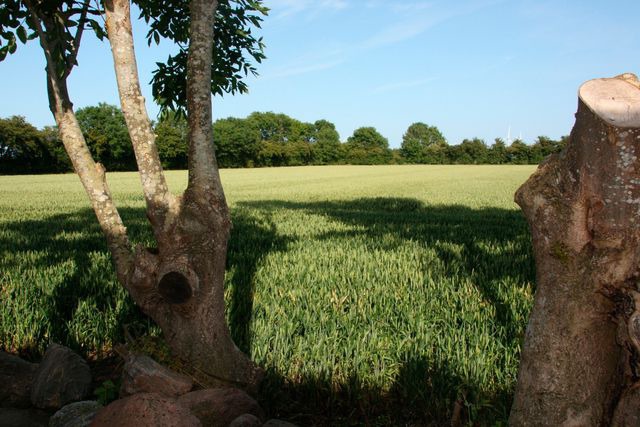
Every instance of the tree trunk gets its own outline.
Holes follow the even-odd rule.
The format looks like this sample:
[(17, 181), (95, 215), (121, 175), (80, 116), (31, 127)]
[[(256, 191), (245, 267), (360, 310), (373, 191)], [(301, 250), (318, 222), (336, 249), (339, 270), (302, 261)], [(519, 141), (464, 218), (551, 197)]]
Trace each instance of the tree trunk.
[[(133, 248), (107, 186), (104, 167), (93, 160), (74, 113), (65, 83), (77, 56), (77, 47), (61, 74), (54, 54), (58, 35), (50, 14), (40, 11), (40, 4), (25, 0), (36, 28), (47, 62), (47, 77), (50, 105), (66, 150), (85, 189), (107, 240), (119, 280), (127, 289), (136, 303), (160, 326), (168, 343), (176, 355), (199, 373), (200, 380), (210, 384), (227, 384), (255, 391), (263, 373), (232, 341), (225, 317), (224, 302), (224, 281), (227, 247), (231, 223), (216, 163), (212, 137), (211, 78), (214, 15), (217, 5), (216, 0), (192, 0), (190, 5), (191, 19), (187, 92), (190, 136), (189, 185), (182, 197), (174, 197), (168, 190), (155, 144), (155, 138), (141, 94), (132, 37), (129, 0), (105, 0), (108, 33), (113, 55), (121, 102), (136, 157), (147, 207), (147, 214), (152, 226), (158, 247), (153, 249)], [(83, 31), (79, 28), (75, 41), (78, 46)]]
[[(79, 28), (75, 38), (76, 49), (70, 63), (64, 64), (64, 73), (60, 74), (58, 70), (59, 66), (54, 58), (55, 42), (49, 34), (55, 34), (55, 27), (51, 20), (51, 16), (41, 13), (38, 5), (31, 0), (25, 0), (25, 4), (30, 12), (30, 19), (36, 29), (39, 41), (45, 55), (47, 84), (49, 107), (55, 119), (63, 144), (87, 194), (102, 230), (106, 237), (108, 246), (115, 263), (117, 276), (121, 283), (125, 281), (131, 267), (133, 258), (130, 243), (123, 223), (114, 203), (106, 181), (105, 170), (101, 164), (94, 161), (85, 140), (75, 114), (69, 97), (67, 85), (67, 78), (72, 69), (83, 29)], [(86, 17), (86, 5), (82, 16)]]
[(517, 192), (515, 198), (523, 210), (531, 229), (537, 265), (537, 290), (522, 352), (518, 380), (510, 420), (511, 425), (587, 426), (626, 425), (640, 413), (636, 390), (640, 376), (640, 282), (639, 278), (640, 254), (640, 93), (640, 84), (634, 75), (625, 74), (615, 78), (593, 80), (581, 85), (575, 124), (566, 150), (547, 159)]
[(134, 300), (161, 328), (167, 342), (177, 356), (199, 371), (209, 383), (231, 384), (250, 390), (255, 389), (262, 375), (261, 371), (232, 341), (225, 317), (224, 304), (224, 281), (227, 247), (231, 222), (218, 171), (213, 148), (211, 100), (211, 70), (214, 16), (217, 3), (211, 0), (191, 0), (191, 20), (187, 83), (187, 105), (189, 124), (189, 185), (182, 197), (176, 198), (169, 193), (164, 178), (151, 127), (141, 94), (137, 72), (131, 25), (129, 0), (106, 0), (107, 30), (112, 50), (121, 103), (134, 148), (147, 204), (147, 211), (158, 246), (157, 251), (137, 248), (133, 267), (124, 283)]

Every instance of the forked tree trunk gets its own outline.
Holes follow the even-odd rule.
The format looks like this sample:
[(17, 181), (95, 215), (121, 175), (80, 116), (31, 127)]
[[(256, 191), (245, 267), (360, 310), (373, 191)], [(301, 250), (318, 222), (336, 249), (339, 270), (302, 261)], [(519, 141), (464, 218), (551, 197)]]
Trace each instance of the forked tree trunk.
[(522, 208), (531, 228), (537, 267), (537, 290), (522, 352), (517, 386), (510, 418), (510, 425), (564, 426), (636, 425), (640, 410), (640, 341), (640, 137), (640, 84), (633, 74), (625, 74), (615, 78), (590, 80), (581, 86), (575, 124), (566, 150), (547, 159), (516, 193), (516, 201)]
[(155, 137), (145, 109), (138, 80), (131, 25), (129, 0), (106, 0), (107, 31), (112, 49), (122, 108), (130, 134), (139, 169), (149, 217), (158, 246), (156, 252), (137, 247), (133, 267), (124, 283), (134, 300), (161, 328), (167, 342), (176, 354), (208, 377), (210, 382), (220, 382), (253, 389), (260, 380), (261, 372), (233, 342), (225, 319), (224, 300), (224, 274), (231, 221), (220, 179), (213, 147), (211, 100), (211, 70), (214, 18), (217, 2), (213, 0), (191, 0), (190, 5), (191, 23), (187, 83), (187, 105), (189, 128), (189, 184), (182, 197), (176, 198), (168, 192), (155, 143)]
[(217, 4), (216, 0), (191, 0), (190, 5), (191, 21), (187, 84), (187, 107), (189, 122), (189, 181), (187, 189), (181, 197), (175, 197), (168, 191), (155, 143), (155, 138), (140, 89), (132, 37), (129, 0), (105, 0), (107, 29), (111, 45), (122, 107), (134, 148), (148, 213), (158, 248), (132, 247), (107, 185), (103, 166), (93, 161), (75, 116), (66, 88), (66, 81), (70, 68), (62, 75), (56, 74), (56, 64), (51, 54), (53, 47), (48, 33), (47, 15), (38, 13), (38, 6), (26, 0), (39, 30), (39, 36), (47, 61), (50, 105), (66, 149), (92, 203), (94, 210), (108, 241), (120, 282), (126, 287), (137, 305), (160, 326), (167, 342), (176, 355), (200, 372), (200, 381), (237, 386), (254, 391), (263, 373), (232, 341), (225, 317), (224, 302), (224, 279), (227, 248), (231, 222), (216, 163), (212, 137), (211, 74), (214, 17)]

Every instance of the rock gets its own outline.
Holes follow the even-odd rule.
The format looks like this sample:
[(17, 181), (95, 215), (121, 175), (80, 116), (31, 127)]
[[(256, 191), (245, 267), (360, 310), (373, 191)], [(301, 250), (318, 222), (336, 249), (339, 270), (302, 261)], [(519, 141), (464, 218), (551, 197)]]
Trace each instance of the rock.
[(4, 408), (0, 408), (0, 427), (48, 427), (49, 416), (46, 412), (36, 409), (26, 409)]
[(81, 401), (66, 405), (56, 412), (49, 420), (49, 427), (88, 427), (96, 414), (102, 407), (102, 405), (95, 401)]
[(68, 403), (81, 400), (87, 396), (91, 390), (92, 380), (90, 370), (86, 362), (78, 355), (66, 347), (52, 343), (47, 349), (35, 376), (31, 392), (31, 403), (38, 408), (60, 408)]
[(122, 384), (120, 391), (121, 398), (122, 397), (138, 393), (157, 393), (172, 397), (176, 397), (190, 391), (193, 386), (193, 381), (188, 377), (172, 371), (158, 363), (149, 357), (142, 355), (128, 355), (123, 371)]
[(252, 414), (243, 414), (235, 419), (230, 423), (229, 427), (261, 427), (263, 424), (259, 418)]
[(0, 383), (3, 387), (0, 387), (0, 407), (26, 408), (31, 406), (30, 396), (31, 392), (31, 385), (39, 365), (27, 362), (17, 357), (4, 352), (0, 352)]
[(251, 414), (261, 419), (263, 418), (263, 411), (255, 400), (242, 390), (231, 388), (217, 388), (215, 389), (208, 389), (190, 392), (182, 396), (177, 399), (178, 403), (187, 408), (206, 426), (217, 427), (225, 427), (241, 415), (246, 414)]
[(265, 427), (298, 427), (297, 425), (289, 422), (277, 419), (270, 419), (262, 426)]
[(99, 411), (91, 423), (91, 427), (154, 427), (165, 426), (198, 427), (202, 425), (199, 420), (184, 407), (178, 404), (175, 399), (153, 393), (140, 393), (113, 402)]

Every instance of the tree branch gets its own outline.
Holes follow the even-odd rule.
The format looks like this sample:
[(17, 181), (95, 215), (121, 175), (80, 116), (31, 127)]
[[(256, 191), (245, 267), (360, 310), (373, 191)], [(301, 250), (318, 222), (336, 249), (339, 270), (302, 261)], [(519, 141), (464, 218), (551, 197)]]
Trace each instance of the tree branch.
[[(49, 105), (57, 124), (61, 138), (74, 168), (79, 177), (91, 202), (94, 211), (107, 240), (108, 246), (114, 260), (117, 274), (120, 281), (125, 283), (131, 267), (133, 259), (131, 249), (126, 230), (112, 199), (106, 180), (104, 167), (94, 161), (87, 146), (73, 110), (66, 84), (66, 79), (60, 78), (56, 72), (56, 63), (52, 53), (52, 48), (47, 38), (47, 34), (43, 28), (43, 21), (31, 0), (25, 0), (25, 4), (29, 10), (46, 58), (47, 84), (49, 99)], [(46, 29), (48, 24), (44, 23)]]
[(79, 51), (80, 44), (82, 37), (89, 7), (89, 0), (84, 3), (82, 10), (80, 12), (81, 16), (78, 22), (78, 26), (76, 32), (73, 42), (73, 50), (70, 55), (67, 59), (67, 67), (64, 74), (62, 78), (65, 79), (69, 76), (72, 70), (76, 63), (77, 56)]
[(156, 234), (162, 231), (167, 221), (167, 215), (173, 212), (175, 204), (174, 197), (169, 193), (155, 142), (155, 136), (145, 106), (145, 101), (141, 93), (134, 47), (131, 22), (129, 0), (105, 0), (106, 18), (106, 26), (113, 57), (121, 105), (125, 118), (134, 150), (147, 206), (147, 212)]
[(191, 0), (190, 5), (190, 40), (187, 64), (187, 102), (189, 133), (189, 188), (201, 188), (213, 190), (216, 198), (224, 200), (224, 194), (221, 183), (213, 146), (211, 92), (211, 71), (213, 42), (214, 16), (218, 4), (216, 0)]

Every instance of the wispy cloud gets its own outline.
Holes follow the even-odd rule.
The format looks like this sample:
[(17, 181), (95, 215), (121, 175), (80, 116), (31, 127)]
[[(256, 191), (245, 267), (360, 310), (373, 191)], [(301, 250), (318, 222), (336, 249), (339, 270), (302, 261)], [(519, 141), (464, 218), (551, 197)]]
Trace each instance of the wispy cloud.
[[(436, 25), (459, 16), (466, 15), (506, 0), (472, 0), (459, 3), (429, 1), (393, 2), (377, 0), (368, 0), (358, 4), (359, 7), (382, 8), (388, 13), (390, 24), (360, 41), (339, 47), (334, 50), (311, 56), (306, 54), (277, 69), (263, 75), (263, 79), (283, 78), (331, 69), (345, 62), (349, 59), (362, 52), (392, 45), (418, 36)], [(310, 18), (323, 11), (339, 11), (352, 5), (351, 0), (268, 0), (264, 3), (271, 8), (275, 18), (282, 18), (305, 15)], [(434, 80), (434, 77), (386, 84), (374, 88), (372, 92), (377, 93), (398, 89), (420, 86)]]
[(409, 88), (422, 86), (434, 81), (438, 79), (437, 77), (428, 77), (424, 78), (415, 80), (408, 80), (395, 82), (382, 85), (376, 87), (371, 90), (371, 93), (381, 93), (398, 90), (399, 89), (405, 89)]
[(330, 10), (331, 11), (341, 10), (348, 7), (348, 1), (346, 0), (290, 0), (268, 0), (264, 3), (270, 8), (275, 19), (281, 19), (301, 14), (314, 15), (322, 11)]
[(368, 7), (388, 7), (391, 12), (401, 17), (396, 21), (368, 38), (361, 43), (360, 48), (366, 50), (395, 44), (415, 37), (425, 32), (434, 26), (454, 18), (472, 13), (499, 3), (505, 0), (481, 0), (461, 3), (446, 2), (442, 6), (432, 2), (396, 3), (390, 5), (386, 2), (369, 2)]

